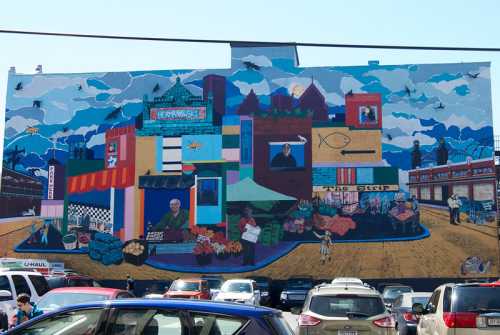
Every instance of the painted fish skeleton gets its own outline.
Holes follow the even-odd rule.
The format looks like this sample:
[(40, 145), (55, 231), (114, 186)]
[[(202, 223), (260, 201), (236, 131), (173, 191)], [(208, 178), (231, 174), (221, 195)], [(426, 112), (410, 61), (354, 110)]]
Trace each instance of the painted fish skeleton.
[(350, 137), (342, 133), (338, 132), (334, 132), (322, 137), (322, 134), (318, 134), (318, 135), (320, 141), (318, 147), (320, 149), (323, 144), (332, 149), (341, 149), (346, 147), (351, 141)]

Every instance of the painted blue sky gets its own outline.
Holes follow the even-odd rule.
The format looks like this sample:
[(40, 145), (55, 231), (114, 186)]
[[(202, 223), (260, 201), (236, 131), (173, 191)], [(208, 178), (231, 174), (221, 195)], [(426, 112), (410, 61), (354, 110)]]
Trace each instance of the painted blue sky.
[[(0, 21), (2, 29), (37, 30), (50, 31), (194, 38), (342, 43), (489, 46), (500, 46), (493, 32), (497, 30), (496, 18), (500, 5), (497, 1), (421, 1), (415, 4), (389, 0), (373, 2), (349, 1), (324, 1), (311, 4), (301, 1), (255, 1), (250, 5), (232, 1), (218, 1), (217, 7), (210, 1), (168, 3), (156, 1), (88, 1), (76, 3), (61, 1), (41, 2), (37, 1), (9, 2), (0, 4)], [(0, 35), (1, 50), (0, 63), (0, 133), (4, 131), (5, 94), (8, 68), (15, 65), (18, 73), (33, 73), (37, 64), (43, 64), (44, 73), (90, 72), (206, 68), (229, 68), (231, 63), (229, 46), (219, 45), (137, 42)], [(377, 59), (382, 64), (449, 63), (491, 61), (493, 112), (500, 101), (500, 91), (496, 89), (500, 71), (500, 54), (486, 53), (391, 51), (309, 48), (299, 48), (300, 66), (366, 65), (369, 60)], [(98, 83), (88, 84), (100, 92), (92, 104), (106, 106), (110, 95), (116, 101), (125, 101), (127, 96), (114, 93), (113, 89), (122, 90), (128, 78), (112, 78), (115, 87), (107, 88)], [(88, 106), (83, 96), (81, 101), (72, 100), (71, 106), (54, 106), (55, 115), (45, 115), (46, 119), (58, 118), (67, 111)], [(373, 73), (379, 79), (372, 85), (381, 85), (393, 93), (391, 78), (382, 79), (383, 74)], [(455, 95), (467, 95), (469, 87), (465, 84), (452, 86)], [(436, 85), (442, 82), (453, 82), (459, 84), (460, 78), (434, 78)], [(245, 81), (255, 86), (262, 81), (245, 75)], [(500, 118), (494, 115), (494, 126), (496, 131), (500, 130)], [(51, 91), (54, 96), (67, 94), (63, 89)], [(237, 81), (241, 73), (233, 73), (231, 80)], [(32, 111), (26, 110), (26, 114), (36, 118)], [(332, 95), (328, 97), (333, 104), (336, 97)], [(422, 100), (414, 103), (426, 104), (430, 102)], [(335, 89), (325, 87), (327, 93)], [(134, 109), (133, 101), (127, 105)]]

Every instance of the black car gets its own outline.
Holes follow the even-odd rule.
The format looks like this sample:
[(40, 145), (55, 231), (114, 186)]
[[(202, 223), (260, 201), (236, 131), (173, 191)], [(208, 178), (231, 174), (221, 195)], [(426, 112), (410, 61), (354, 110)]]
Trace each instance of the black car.
[(248, 279), (251, 279), (255, 281), (260, 292), (261, 297), (260, 304), (261, 305), (269, 305), (271, 302), (271, 285), (272, 281), (269, 277), (259, 276), (249, 276)]
[(418, 320), (416, 316), (412, 310), (412, 306), (417, 303), (419, 304), (426, 305), (432, 293), (428, 292), (416, 292), (412, 293), (405, 293), (398, 296), (394, 301), (392, 307), (392, 313), (394, 317), (396, 324), (396, 329), (400, 335), (416, 335), (416, 328)]
[(60, 288), (65, 287), (102, 287), (99, 283), (92, 278), (88, 276), (76, 274), (69, 274), (65, 275), (46, 276), (46, 279), (50, 289)]
[(314, 285), (313, 279), (309, 277), (292, 277), (287, 280), (283, 291), (280, 296), (280, 304), (283, 309), (288, 309), (294, 307), (302, 307), (305, 300), (306, 296), (310, 289), (312, 289)]

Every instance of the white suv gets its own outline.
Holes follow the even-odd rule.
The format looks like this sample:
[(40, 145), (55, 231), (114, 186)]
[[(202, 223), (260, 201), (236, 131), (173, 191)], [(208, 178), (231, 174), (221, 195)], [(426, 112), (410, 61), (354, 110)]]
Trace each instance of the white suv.
[(0, 269), (0, 309), (6, 312), (10, 320), (15, 313), (17, 306), (17, 296), (22, 293), (25, 293), (31, 296), (31, 301), (36, 303), (45, 293), (49, 291), (49, 287), (45, 278), (43, 275), (37, 272), (25, 271), (8, 271)]
[(321, 335), (325, 334), (348, 335), (392, 335), (395, 331), (395, 323), (393, 318), (386, 308), (379, 292), (372, 288), (364, 286), (360, 286), (358, 282), (353, 285), (342, 285), (332, 284), (321, 286), (317, 286), (308, 292), (304, 305), (303, 310), (299, 317), (297, 334), (302, 335)]
[(254, 280), (246, 279), (233, 279), (225, 281), (222, 286), (220, 291), (217, 295), (214, 300), (219, 301), (235, 302), (240, 303), (255, 305), (259, 305), (261, 297), (256, 283)]
[(413, 305), (413, 311), (421, 317), (416, 328), (419, 335), (429, 335), (433, 334), (448, 335), (500, 334), (500, 282), (494, 283), (452, 284), (446, 284), (439, 287), (435, 290), (426, 306), (419, 304)]

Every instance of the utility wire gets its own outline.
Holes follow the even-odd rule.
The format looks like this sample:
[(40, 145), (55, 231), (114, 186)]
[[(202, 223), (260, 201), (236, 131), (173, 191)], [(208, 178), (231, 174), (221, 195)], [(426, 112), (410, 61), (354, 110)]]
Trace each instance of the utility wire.
[(86, 34), (74, 33), (63, 33), (32, 31), (9, 30), (0, 30), (0, 33), (7, 34), (38, 35), (45, 36), (66, 37), (85, 38), (104, 39), (127, 40), (165, 42), (200, 43), (227, 44), (262, 46), (296, 46), (315, 47), (338, 48), (378, 49), (411, 50), (457, 51), (478, 52), (500, 52), (500, 48), (487, 47), (450, 47), (428, 46), (396, 45), (385, 45), (349, 44), (327, 43), (288, 42), (254, 41), (232, 40), (204, 39), (174, 38), (135, 36), (105, 35)]

